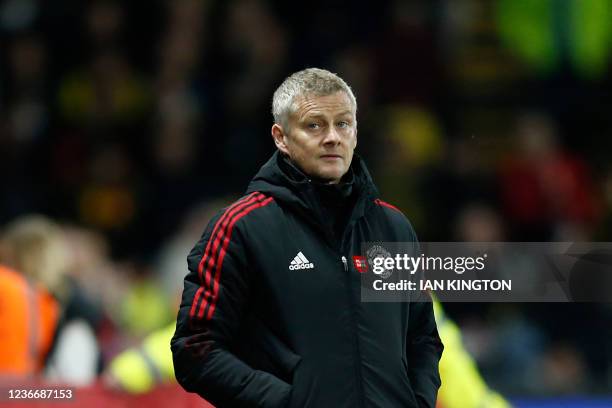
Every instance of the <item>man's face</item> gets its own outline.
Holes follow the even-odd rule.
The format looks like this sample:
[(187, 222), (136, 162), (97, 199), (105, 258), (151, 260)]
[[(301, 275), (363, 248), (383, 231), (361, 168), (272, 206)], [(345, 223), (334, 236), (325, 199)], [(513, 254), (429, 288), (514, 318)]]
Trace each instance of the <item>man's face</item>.
[(340, 91), (327, 96), (308, 96), (302, 97), (295, 101), (297, 109), (289, 118), (289, 127), (288, 132), (276, 123), (272, 128), (272, 133), (277, 147), (291, 159), (304, 173), (313, 178), (333, 184), (338, 183), (342, 177), (349, 169), (357, 142), (356, 137), (357, 131), (355, 110), (345, 92)]

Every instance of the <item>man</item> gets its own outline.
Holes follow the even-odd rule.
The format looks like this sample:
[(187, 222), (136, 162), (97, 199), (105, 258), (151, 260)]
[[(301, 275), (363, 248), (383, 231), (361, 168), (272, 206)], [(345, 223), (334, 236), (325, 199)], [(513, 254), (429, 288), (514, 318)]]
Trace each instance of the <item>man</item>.
[(360, 303), (360, 274), (347, 260), (360, 253), (362, 243), (370, 241), (416, 242), (415, 235), (408, 221), (398, 210), (378, 199), (378, 193), (362, 160), (353, 154), (357, 140), (356, 101), (350, 87), (336, 75), (322, 69), (308, 69), (292, 74), (274, 93), (272, 135), (278, 150), (253, 179), (245, 197), (215, 216), (188, 257), (190, 273), (186, 277), (176, 331), (171, 343), (177, 380), (188, 391), (198, 393), (216, 406), (303, 407), (434, 407), (439, 382), (438, 364), (443, 349), (437, 332), (431, 303)]

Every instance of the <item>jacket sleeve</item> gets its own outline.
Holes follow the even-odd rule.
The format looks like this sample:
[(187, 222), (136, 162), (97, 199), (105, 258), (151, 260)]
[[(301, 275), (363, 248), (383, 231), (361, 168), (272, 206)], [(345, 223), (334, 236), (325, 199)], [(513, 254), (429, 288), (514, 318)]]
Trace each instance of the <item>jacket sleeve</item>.
[(202, 237), (188, 256), (189, 272), (184, 281), (184, 290), (177, 320), (176, 331), (171, 341), (175, 375), (178, 381), (187, 391), (196, 393), (218, 407), (241, 407), (245, 406), (270, 407), (281, 407), (287, 404), (291, 389), (290, 385), (269, 373), (253, 369), (235, 355), (232, 351), (249, 296), (248, 271), (244, 248), (238, 223), (233, 229), (218, 215), (210, 223)]
[(438, 390), (441, 384), (439, 372), (439, 362), (444, 348), (438, 334), (431, 301), (411, 302), (408, 328), (407, 345), (408, 373), (419, 407), (435, 407)]
[[(432, 408), (436, 407), (437, 394), (441, 384), (439, 369), (439, 363), (444, 347), (438, 333), (433, 307), (433, 302), (430, 295), (427, 291), (417, 291), (410, 305), (407, 339), (406, 344), (406, 353), (408, 361), (408, 373), (419, 408), (425, 407)], [(413, 228), (408, 221), (408, 241), (413, 243), (413, 256), (420, 256), (421, 248)], [(417, 275), (420, 280), (424, 277), (422, 270)]]

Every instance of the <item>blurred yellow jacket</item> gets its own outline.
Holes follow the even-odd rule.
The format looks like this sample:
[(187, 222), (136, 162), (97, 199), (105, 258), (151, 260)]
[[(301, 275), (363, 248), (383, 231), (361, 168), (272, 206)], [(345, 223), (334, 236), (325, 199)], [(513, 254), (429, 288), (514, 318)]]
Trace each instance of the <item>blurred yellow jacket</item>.
[(434, 312), (440, 337), (445, 347), (439, 366), (442, 385), (438, 392), (437, 406), (441, 408), (507, 408), (511, 406), (503, 397), (489, 388), (482, 378), (472, 358), (465, 349), (462, 342), (460, 331), (456, 324), (446, 317), (440, 303), (435, 300), (434, 305)]
[(128, 349), (120, 354), (111, 361), (109, 368), (110, 375), (115, 379), (124, 390), (133, 393), (145, 393), (154, 388), (157, 384), (174, 381), (174, 372), (170, 342), (175, 330), (175, 322), (149, 335), (143, 342), (140, 347)]

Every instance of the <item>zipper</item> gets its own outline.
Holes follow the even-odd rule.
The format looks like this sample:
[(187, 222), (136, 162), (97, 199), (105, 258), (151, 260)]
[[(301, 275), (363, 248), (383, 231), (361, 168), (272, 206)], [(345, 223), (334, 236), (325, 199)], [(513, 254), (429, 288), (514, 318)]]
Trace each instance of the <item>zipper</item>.
[(351, 279), (348, 266), (347, 258), (342, 254), (341, 259), (344, 269), (347, 281), (347, 289), (351, 311), (350, 316), (353, 333), (354, 364), (355, 374), (357, 380), (358, 406), (362, 408), (365, 404), (365, 401), (363, 391), (363, 378), (361, 368), (361, 355), (359, 342), (358, 327), (356, 319), (356, 313), (354, 313), (356, 306), (354, 300)]

